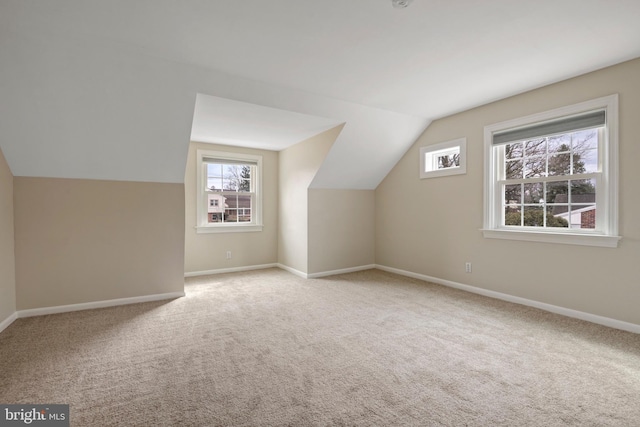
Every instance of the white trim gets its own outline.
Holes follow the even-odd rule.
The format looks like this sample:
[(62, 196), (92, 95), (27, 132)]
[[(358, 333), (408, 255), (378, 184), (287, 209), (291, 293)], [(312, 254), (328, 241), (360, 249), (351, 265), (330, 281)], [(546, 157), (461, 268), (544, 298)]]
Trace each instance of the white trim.
[(505, 301), (532, 307), (557, 314), (590, 322), (613, 328), (640, 334), (640, 325), (575, 310), (502, 293), (472, 286), (399, 269), (380, 265), (375, 265), (378, 269), (389, 272), (461, 290)]
[(290, 267), (283, 264), (278, 263), (277, 266), (279, 268), (289, 272), (295, 275), (305, 279), (309, 278), (307, 274), (303, 272)]
[[(527, 116), (484, 126), (484, 210), (483, 231), (484, 237), (517, 240), (609, 247), (616, 247), (621, 238), (618, 233), (618, 93), (603, 97)], [(600, 153), (602, 184), (605, 189), (603, 204), (605, 209), (598, 208), (599, 214), (605, 213), (602, 219), (602, 234), (589, 234), (585, 233), (577, 235), (569, 229), (561, 237), (559, 230), (532, 232), (524, 230), (501, 230), (501, 218), (496, 214), (502, 210), (501, 192), (497, 190), (498, 178), (497, 173), (498, 155), (492, 144), (493, 133), (503, 130), (518, 127), (602, 108), (606, 109), (606, 130), (603, 143), (604, 148)]]
[(368, 270), (376, 268), (376, 264), (370, 264), (366, 265), (341, 269), (321, 272), (307, 274), (307, 278), (318, 278), (336, 275)]
[(278, 263), (277, 267), (289, 272), (297, 276), (305, 279), (309, 279), (325, 277), (340, 274), (344, 274), (354, 272), (367, 270), (376, 268), (376, 264), (372, 264), (354, 267), (347, 268), (328, 271), (312, 273), (308, 274), (290, 267), (283, 264)]
[(270, 268), (279, 267), (279, 265), (275, 263), (268, 264), (247, 266), (227, 268), (210, 270), (189, 272), (184, 272), (184, 277), (193, 277), (220, 274), (238, 272), (255, 270), (266, 269)]
[(185, 296), (185, 292), (173, 292), (171, 293), (155, 294), (136, 297), (97, 301), (84, 303), (39, 308), (22, 310), (17, 311), (17, 317), (21, 318), (60, 313), (77, 311), (101, 308), (139, 303), (179, 298)]
[(197, 234), (212, 233), (223, 233), (246, 232), (260, 232), (264, 229), (262, 225), (209, 225), (205, 226), (195, 226)]
[(18, 317), (18, 316), (17, 312), (14, 312), (8, 317), (0, 323), (0, 333), (13, 323)]
[(491, 229), (482, 229), (484, 238), (512, 240), (551, 243), (566, 244), (587, 246), (616, 248), (621, 238), (620, 236), (612, 236), (597, 234), (579, 234), (544, 232), (539, 232), (523, 230)]
[[(400, 275), (417, 279), (497, 299), (540, 309), (546, 311), (618, 329), (640, 334), (640, 325), (549, 304), (451, 281), (378, 264), (374, 264), (358, 267), (331, 271), (309, 275), (287, 266), (279, 264), (268, 264), (246, 267), (240, 267), (245, 270), (233, 269), (235, 271), (241, 271), (277, 267), (303, 278), (322, 277), (317, 274), (321, 274), (325, 276), (365, 270), (374, 268)], [(91, 302), (86, 303), (21, 310), (14, 313), (0, 323), (0, 333), (18, 318), (22, 318), (43, 315), (84, 310), (179, 298), (185, 296), (184, 292), (169, 293)], [(186, 278), (198, 275), (215, 274), (222, 273), (232, 269), (222, 269), (203, 272), (184, 273)]]

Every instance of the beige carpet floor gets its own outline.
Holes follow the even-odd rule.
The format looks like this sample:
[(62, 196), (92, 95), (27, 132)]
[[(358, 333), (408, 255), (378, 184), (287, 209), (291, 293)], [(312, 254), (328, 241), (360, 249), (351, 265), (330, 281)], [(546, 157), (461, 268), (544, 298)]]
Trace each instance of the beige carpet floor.
[(375, 270), (305, 281), (279, 269), (268, 270), (187, 279), (186, 297), (174, 300), (20, 319), (0, 334), (0, 403), (70, 403), (73, 426), (396, 426), (640, 426), (640, 336)]

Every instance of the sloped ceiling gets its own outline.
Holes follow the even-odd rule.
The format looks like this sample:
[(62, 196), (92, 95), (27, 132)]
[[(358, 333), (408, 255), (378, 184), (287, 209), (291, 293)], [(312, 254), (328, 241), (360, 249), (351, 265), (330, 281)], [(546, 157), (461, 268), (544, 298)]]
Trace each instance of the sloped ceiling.
[(242, 102), (201, 94), (197, 94), (191, 133), (191, 139), (196, 141), (272, 150), (281, 150), (307, 139), (336, 126), (342, 123), (335, 120)]
[[(415, 0), (407, 9), (393, 9), (390, 0), (247, 0), (237, 1), (163, 0), (0, 0), (0, 145), (15, 175), (170, 182), (183, 182), (188, 142), (192, 133), (198, 139), (276, 149), (333, 123), (346, 123), (312, 186), (324, 188), (374, 188), (433, 119), (640, 56), (640, 4), (637, 0), (597, 1), (571, 0), (540, 0), (535, 2), (504, 0)], [(218, 104), (206, 113), (212, 123), (203, 124), (195, 101), (209, 95)], [(245, 135), (251, 126), (264, 132), (263, 139)], [(278, 125), (259, 127), (270, 119), (282, 119)]]

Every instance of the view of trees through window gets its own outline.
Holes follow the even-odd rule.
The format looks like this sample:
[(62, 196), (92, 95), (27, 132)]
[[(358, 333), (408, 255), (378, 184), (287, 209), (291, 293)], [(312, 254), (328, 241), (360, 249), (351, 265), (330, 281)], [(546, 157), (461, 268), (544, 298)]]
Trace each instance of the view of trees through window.
[(552, 136), (537, 138), (505, 145), (503, 158), (504, 168), (503, 194), (504, 208), (504, 224), (510, 226), (582, 228), (595, 228), (596, 196), (596, 180), (598, 176), (598, 129), (591, 129)]
[(444, 169), (452, 167), (458, 167), (460, 164), (460, 156), (459, 152), (451, 154), (446, 154), (437, 156), (437, 169)]
[(207, 196), (209, 200), (220, 200), (216, 203), (209, 203), (208, 218), (208, 223), (223, 223), (252, 222), (252, 208), (254, 197), (252, 178), (254, 166), (247, 164), (237, 164), (207, 163)]

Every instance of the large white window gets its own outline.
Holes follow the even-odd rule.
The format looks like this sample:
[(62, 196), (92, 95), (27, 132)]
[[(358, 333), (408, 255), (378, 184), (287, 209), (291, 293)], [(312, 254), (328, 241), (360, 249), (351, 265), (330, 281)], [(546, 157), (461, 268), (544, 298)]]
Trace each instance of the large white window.
[(619, 239), (617, 221), (617, 137), (617, 94), (530, 116), (491, 125), (485, 127), (485, 213), (483, 233), (485, 237), (612, 247), (616, 247)]
[(197, 229), (198, 233), (257, 231), (262, 231), (262, 206), (261, 189), (262, 157), (254, 155), (203, 150), (197, 150), (198, 193), (197, 198)]

